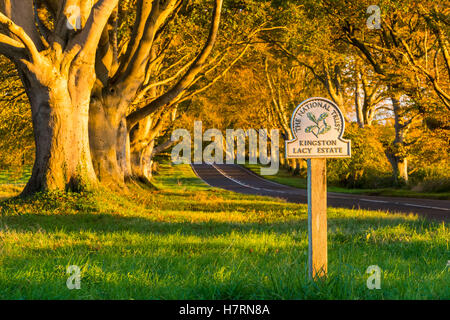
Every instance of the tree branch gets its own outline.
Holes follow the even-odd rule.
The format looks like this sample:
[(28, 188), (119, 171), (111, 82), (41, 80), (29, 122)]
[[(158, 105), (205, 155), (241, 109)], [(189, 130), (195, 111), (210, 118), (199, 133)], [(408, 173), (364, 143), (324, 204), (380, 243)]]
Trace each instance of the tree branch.
[(201, 93), (205, 91), (212, 86), (219, 80), (224, 77), (233, 66), (243, 57), (250, 45), (250, 43), (248, 43), (237, 57), (230, 63), (226, 69), (225, 69), (206, 85), (203, 87), (192, 92), (188, 95), (184, 97), (183, 97), (179, 100), (177, 100), (177, 104), (188, 100)]
[[(31, 62), (38, 63), (40, 59), (40, 55), (33, 41), (25, 32), (23, 28), (17, 25), (10, 19), (0, 12), (0, 25), (4, 26), (9, 32), (18, 38), (23, 45), (31, 59)], [(8, 37), (4, 34), (1, 40), (6, 41)], [(10, 39), (8, 42), (8, 45), (12, 45), (14, 40)], [(14, 47), (18, 47), (15, 44)]]
[(196, 76), (202, 69), (215, 44), (219, 28), (222, 8), (223, 0), (215, 0), (212, 22), (208, 39), (203, 49), (187, 72), (174, 87), (156, 99), (146, 106), (130, 114), (127, 118), (128, 131), (141, 120), (152, 113), (159, 108), (170, 103), (172, 101), (178, 98), (189, 86)]
[(122, 82), (125, 88), (130, 88), (130, 90), (137, 90), (140, 85), (142, 84), (145, 79), (145, 69), (144, 67), (147, 63), (150, 57), (150, 53), (156, 37), (157, 33), (161, 26), (167, 19), (171, 13), (172, 13), (178, 8), (179, 0), (167, 0), (162, 6), (159, 0), (154, 0), (151, 11), (147, 19), (143, 32), (142, 37), (134, 53), (129, 60), (129, 63), (125, 66), (120, 67), (112, 82), (117, 83)]
[(68, 47), (70, 52), (80, 47), (81, 47), (80, 53), (87, 56), (91, 55), (95, 55), (97, 48), (99, 42), (104, 29), (113, 11), (117, 5), (119, 0), (98, 0), (93, 7), (83, 30), (77, 36), (72, 39), (70, 44)]
[(163, 143), (158, 145), (154, 148), (152, 152), (151, 157), (153, 157), (168, 149), (177, 143), (175, 142), (177, 141), (172, 141), (170, 138)]
[(24, 46), (21, 42), (15, 40), (5, 35), (0, 33), (0, 53), (4, 55), (9, 59), (13, 61), (17, 61), (18, 60), (26, 57), (27, 56), (27, 52)]

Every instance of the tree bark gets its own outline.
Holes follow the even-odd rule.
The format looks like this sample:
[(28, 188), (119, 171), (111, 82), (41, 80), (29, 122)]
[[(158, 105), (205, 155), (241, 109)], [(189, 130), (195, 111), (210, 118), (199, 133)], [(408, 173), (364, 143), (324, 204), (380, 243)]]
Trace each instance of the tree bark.
[(0, 0), (0, 24), (2, 28), (0, 35), (0, 52), (15, 63), (31, 105), (32, 117), (36, 148), (35, 161), (31, 177), (22, 194), (29, 194), (41, 191), (68, 190), (78, 191), (92, 187), (98, 182), (93, 168), (89, 144), (89, 108), (91, 92), (95, 81), (95, 53), (103, 30), (118, 0), (98, 0), (95, 4), (86, 2), (80, 13), (82, 24), (77, 32), (68, 27), (67, 22), (70, 17), (68, 10), (75, 1), (64, 1), (59, 4), (59, 12), (54, 13), (54, 28), (51, 35), (37, 31), (37, 26), (42, 27), (42, 23), (32, 0)]
[(156, 140), (162, 129), (165, 121), (168, 117), (168, 113), (160, 118), (160, 115), (155, 116), (156, 120), (151, 117), (143, 120), (134, 128), (130, 134), (130, 148), (131, 166), (132, 178), (149, 184), (149, 182), (152, 176), (152, 169)]
[(408, 183), (408, 162), (407, 158), (405, 158), (398, 162), (398, 175), (400, 179), (406, 183)]
[(69, 84), (67, 79), (60, 77), (51, 80), (47, 79), (47, 85), (43, 85), (42, 81), (36, 81), (29, 76), (22, 75), (30, 102), (32, 110), (32, 117), (36, 148), (35, 159), (31, 177), (22, 194), (29, 194), (41, 191), (66, 190), (77, 191), (94, 187), (97, 181), (92, 165), (89, 147), (88, 126), (89, 91), (86, 97), (81, 94), (77, 95), (70, 94)]
[(132, 174), (133, 178), (142, 182), (149, 183), (152, 176), (152, 163), (153, 165), (152, 155), (155, 143), (155, 140), (152, 140), (148, 145), (143, 148), (139, 150), (134, 150), (134, 152), (131, 152), (131, 158)]
[(355, 91), (354, 95), (355, 99), (356, 117), (359, 128), (364, 128), (365, 122), (363, 111), (363, 105), (360, 98), (360, 90), (362, 83), (361, 85), (360, 75), (359, 71), (357, 71), (355, 77), (356, 75)]
[(124, 187), (126, 167), (126, 144), (128, 132), (123, 126), (124, 124), (125, 115), (120, 113), (117, 107), (111, 102), (105, 102), (104, 99), (98, 99), (96, 95), (91, 101), (89, 112), (89, 133), (90, 149), (92, 153), (92, 160), (94, 169), (98, 178), (104, 185), (115, 189)]
[(390, 153), (386, 153), (386, 155), (391, 165), (393, 172), (393, 176), (394, 182), (395, 184), (399, 184), (401, 182), (408, 183), (408, 163), (406, 158), (402, 158), (394, 155)]

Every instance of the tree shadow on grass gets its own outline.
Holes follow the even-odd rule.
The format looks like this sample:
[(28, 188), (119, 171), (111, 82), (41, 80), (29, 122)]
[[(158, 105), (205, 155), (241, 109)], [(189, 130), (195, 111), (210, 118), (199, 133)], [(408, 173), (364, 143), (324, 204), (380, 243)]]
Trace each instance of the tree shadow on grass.
[[(205, 237), (224, 235), (232, 233), (263, 233), (286, 234), (302, 232), (307, 233), (307, 218), (305, 214), (300, 215), (292, 219), (292, 215), (284, 220), (282, 216), (276, 217), (276, 221), (267, 221), (272, 218), (265, 219), (263, 215), (248, 222), (226, 222), (210, 220), (206, 221), (165, 221), (163, 216), (154, 216), (150, 214), (148, 218), (140, 217), (129, 217), (105, 213), (97, 214), (88, 213), (47, 215), (26, 213), (19, 215), (4, 215), (0, 217), (0, 229), (21, 232), (35, 232), (39, 230), (47, 232), (73, 232), (114, 233), (127, 232), (141, 234), (171, 234), (190, 235)], [(342, 230), (349, 230), (348, 233), (355, 235), (359, 233), (364, 233), (368, 230), (375, 230), (389, 226), (406, 225), (415, 232), (423, 232), (427, 228), (434, 227), (438, 228), (439, 224), (420, 219), (416, 220), (409, 220), (399, 216), (386, 219), (373, 217), (341, 218), (329, 218), (329, 232), (332, 237), (333, 232), (331, 227), (340, 229), (338, 233), (342, 234)]]

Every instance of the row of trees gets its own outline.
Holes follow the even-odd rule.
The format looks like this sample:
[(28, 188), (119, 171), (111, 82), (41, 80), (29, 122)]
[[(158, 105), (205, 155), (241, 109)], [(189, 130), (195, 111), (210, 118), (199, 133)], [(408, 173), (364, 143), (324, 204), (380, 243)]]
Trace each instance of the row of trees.
[[(1, 123), (3, 153), (11, 145), (8, 141), (23, 141), (22, 150), (29, 152), (30, 122), (33, 126), (35, 150), (33, 174), (23, 193), (54, 189), (75, 190), (96, 186), (100, 182), (110, 187), (123, 187), (128, 178), (149, 179), (154, 155), (171, 146), (170, 133), (174, 126), (186, 126), (199, 116), (218, 128), (243, 127), (280, 128), (285, 139), (292, 138), (288, 120), (294, 107), (310, 96), (328, 96), (344, 111), (347, 124), (355, 123), (352, 134), (362, 145), (370, 143), (374, 152), (359, 152), (367, 155), (383, 152), (383, 161), (391, 163), (394, 179), (408, 181), (408, 159), (416, 168), (427, 161), (436, 163), (448, 157), (450, 71), (448, 50), (449, 22), (445, 1), (380, 1), (380, 29), (370, 28), (369, 1), (354, 1), (226, 0), (117, 0), (0, 0), (0, 52), (9, 60), (1, 59), (2, 83), (6, 89), (2, 110), (10, 120)], [(348, 165), (349, 175), (360, 175), (358, 167)], [(25, 92), (32, 112), (26, 110)]]
[[(229, 1), (224, 8), (222, 0), (206, 1), (162, 0), (1, 0), (0, 5), (0, 53), (11, 60), (30, 103), (35, 145), (35, 159), (31, 178), (24, 190), (25, 194), (48, 190), (77, 190), (96, 186), (99, 181), (109, 187), (122, 187), (128, 178), (147, 178), (149, 163), (155, 153), (170, 145), (155, 146), (155, 139), (175, 120), (179, 106), (218, 81), (248, 49), (248, 39), (264, 29), (264, 23), (254, 16), (249, 20), (242, 11), (244, 7), (239, 2)], [(218, 33), (223, 14), (222, 37)], [(10, 94), (17, 94), (16, 90), (10, 90)], [(214, 45), (219, 49), (213, 53)]]
[[(447, 8), (444, 1), (414, 1), (402, 3), (395, 1), (382, 1), (378, 4), (380, 9), (380, 29), (370, 26), (372, 12), (367, 10), (371, 5), (371, 1), (281, 1), (267, 10), (272, 26), (283, 27), (269, 33), (261, 33), (249, 56), (239, 64), (238, 71), (228, 76), (222, 87), (211, 93), (208, 98), (197, 101), (199, 109), (210, 109), (204, 105), (215, 104), (217, 100), (224, 101), (228, 109), (240, 110), (238, 116), (234, 117), (232, 125), (244, 127), (255, 126), (281, 129), (285, 139), (292, 139), (289, 122), (293, 109), (303, 100), (312, 96), (324, 96), (330, 98), (344, 111), (350, 137), (360, 144), (354, 146), (353, 160), (339, 162), (347, 169), (346, 179), (353, 180), (358, 179), (368, 167), (384, 169), (390, 165), (394, 183), (408, 182), (408, 173), (430, 166), (448, 167), (450, 116), (449, 110), (450, 76), (448, 49), (448, 39), (450, 32)], [(299, 168), (304, 162), (291, 160), (289, 166)], [(242, 105), (248, 107), (248, 112), (243, 114)]]

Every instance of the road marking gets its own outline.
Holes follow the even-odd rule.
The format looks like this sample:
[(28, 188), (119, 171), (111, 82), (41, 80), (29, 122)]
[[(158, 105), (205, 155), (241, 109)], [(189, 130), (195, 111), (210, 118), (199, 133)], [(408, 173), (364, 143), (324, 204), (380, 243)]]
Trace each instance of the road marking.
[[(449, 208), (445, 208), (432, 206), (416, 205), (417, 204), (406, 203), (391, 201), (379, 200), (369, 199), (359, 198), (355, 198), (355, 200), (370, 202), (378, 203), (395, 204), (393, 205), (408, 206), (417, 207), (421, 208), (439, 210), (450, 211), (450, 209)], [(328, 196), (328, 198), (337, 199), (341, 199), (350, 200), (351, 198), (340, 197), (332, 196)]]
[[(358, 200), (370, 202), (381, 203), (389, 203), (388, 201), (380, 200), (376, 200), (368, 199), (358, 198)], [(347, 197), (346, 199), (348, 199)]]
[[(240, 185), (254, 190), (271, 192), (287, 194), (296, 194), (298, 193), (294, 191), (288, 192), (290, 191), (284, 191), (272, 189), (262, 188), (249, 185), (243, 182), (232, 177), (225, 172), (214, 164), (208, 164), (213, 167), (221, 174), (225, 177), (234, 182)], [(266, 181), (262, 179), (258, 177), (261, 181)]]
[[(234, 182), (246, 187), (256, 190), (260, 190), (270, 192), (280, 193), (287, 194), (299, 195), (299, 191), (303, 189), (297, 189), (290, 187), (292, 190), (284, 191), (280, 190), (263, 188), (257, 187), (252, 186), (245, 183), (230, 176), (225, 172), (214, 164), (211, 164), (217, 171), (227, 178), (233, 181)], [(272, 181), (263, 178), (257, 175), (245, 168), (241, 169), (243, 168), (238, 168), (246, 173), (248, 172), (255, 176), (258, 179), (264, 182), (268, 182), (272, 183)], [(273, 182), (273, 184), (282, 187), (289, 188), (289, 187), (284, 185)]]
[[(254, 172), (247, 168), (242, 166), (241, 168), (246, 172), (255, 177), (265, 182), (275, 185), (279, 187), (282, 187), (287, 189), (290, 188), (294, 188), (292, 187), (275, 182), (271, 180), (269, 180), (260, 176)], [(297, 188), (299, 189), (297, 190), (303, 190), (301, 189)]]
[(262, 188), (256, 187), (251, 186), (244, 183), (232, 177), (226, 173), (221, 169), (216, 166), (216, 165), (212, 163), (213, 164), (209, 164), (213, 167), (221, 174), (225, 177), (234, 182), (242, 186), (250, 188), (256, 190), (262, 190)]
[(445, 208), (430, 206), (417, 205), (408, 203), (397, 203), (399, 204), (403, 204), (403, 205), (416, 207), (432, 209), (441, 210), (450, 211), (450, 208)]
[(227, 174), (222, 170), (218, 168), (215, 164), (207, 164), (210, 165), (214, 168), (222, 175), (232, 181), (242, 186), (250, 188), (256, 190), (263, 190), (262, 188), (254, 187), (241, 182), (240, 181), (233, 178)]

